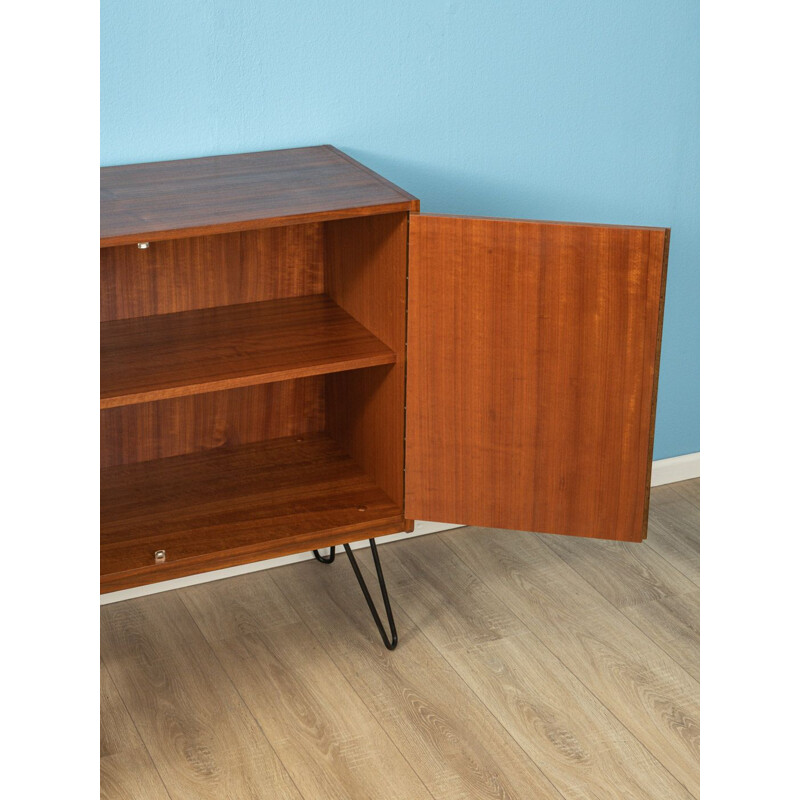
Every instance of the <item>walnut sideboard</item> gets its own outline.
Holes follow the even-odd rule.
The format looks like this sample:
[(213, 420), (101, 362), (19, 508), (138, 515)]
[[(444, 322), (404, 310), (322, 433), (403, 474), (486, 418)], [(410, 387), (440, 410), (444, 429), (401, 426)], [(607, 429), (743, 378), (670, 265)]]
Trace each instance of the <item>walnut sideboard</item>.
[(412, 529), (415, 519), (631, 541), (645, 537), (669, 229), (420, 214), (417, 199), (329, 145), (297, 149), (102, 168), (101, 177), (101, 590), (105, 592)]

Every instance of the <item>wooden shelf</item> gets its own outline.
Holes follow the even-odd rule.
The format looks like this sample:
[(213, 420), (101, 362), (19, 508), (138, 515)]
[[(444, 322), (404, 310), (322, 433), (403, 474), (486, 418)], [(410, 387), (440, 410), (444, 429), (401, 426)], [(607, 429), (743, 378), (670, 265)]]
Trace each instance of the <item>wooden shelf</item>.
[(325, 295), (314, 295), (105, 322), (101, 324), (101, 409), (309, 376), (396, 363), (396, 354)]
[[(311, 549), (406, 529), (401, 509), (365, 475), (358, 465), (325, 433), (293, 437), (103, 469), (101, 473), (101, 591), (105, 592)], [(154, 564), (155, 550), (166, 550), (165, 563)]]

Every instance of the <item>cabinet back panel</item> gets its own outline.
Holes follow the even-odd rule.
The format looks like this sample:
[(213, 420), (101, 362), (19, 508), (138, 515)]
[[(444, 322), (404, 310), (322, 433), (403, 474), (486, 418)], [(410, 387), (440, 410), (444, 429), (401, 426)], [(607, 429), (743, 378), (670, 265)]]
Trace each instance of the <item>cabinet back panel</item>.
[(106, 467), (198, 452), (212, 448), (245, 444), (288, 436), (295, 436), (321, 432), (325, 426), (324, 397), (324, 375), (306, 378), (108, 409), (101, 411), (101, 466)]
[(134, 244), (101, 248), (101, 321), (129, 318), (323, 293), (323, 250), (322, 223), (311, 223), (225, 234), (152, 242), (148, 249), (140, 249)]

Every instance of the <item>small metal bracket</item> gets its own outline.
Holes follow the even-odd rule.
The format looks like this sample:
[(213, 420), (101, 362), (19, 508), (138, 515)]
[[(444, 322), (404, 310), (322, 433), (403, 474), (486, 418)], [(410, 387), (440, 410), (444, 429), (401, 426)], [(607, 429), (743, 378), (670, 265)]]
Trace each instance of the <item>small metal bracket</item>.
[(150, 245), (150, 242), (138, 242), (137, 244), (137, 248), (141, 250), (149, 249)]

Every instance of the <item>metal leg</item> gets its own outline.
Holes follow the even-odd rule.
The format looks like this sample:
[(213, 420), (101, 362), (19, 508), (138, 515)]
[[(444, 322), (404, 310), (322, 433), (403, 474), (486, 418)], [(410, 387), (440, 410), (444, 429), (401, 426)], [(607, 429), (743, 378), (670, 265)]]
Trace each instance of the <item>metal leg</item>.
[(358, 564), (348, 543), (344, 543), (344, 548), (380, 634), (387, 649), (394, 650), (398, 642), (398, 638), (390, 603), (376, 545), (374, 539), (369, 539), (370, 546), (391, 634), (391, 641), (388, 637), (379, 616)]
[(313, 554), (316, 559), (321, 563), (326, 564), (330, 564), (334, 562), (335, 556), (335, 546), (331, 546), (329, 555), (326, 557), (320, 555), (318, 550), (313, 550)]
[[(357, 562), (348, 543), (344, 543), (344, 548), (381, 637), (387, 649), (394, 650), (397, 646), (398, 638), (387, 590), (376, 545), (374, 539), (369, 539), (370, 546), (387, 617), (391, 635), (391, 640), (387, 635)], [(313, 551), (314, 557), (322, 564), (332, 564), (335, 558), (335, 546), (332, 546), (328, 556), (321, 556), (318, 550)]]

